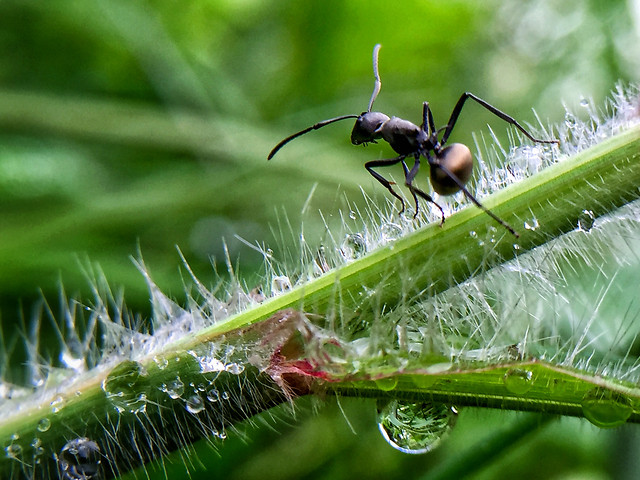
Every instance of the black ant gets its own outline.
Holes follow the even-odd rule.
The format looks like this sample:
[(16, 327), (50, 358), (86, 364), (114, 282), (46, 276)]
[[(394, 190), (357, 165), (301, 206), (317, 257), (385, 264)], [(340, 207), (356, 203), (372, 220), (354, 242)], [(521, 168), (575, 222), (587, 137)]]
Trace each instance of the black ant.
[[(507, 223), (481, 204), (465, 187), (470, 178), (473, 168), (473, 156), (465, 144), (455, 143), (445, 147), (447, 141), (466, 101), (471, 98), (492, 113), (515, 127), (533, 142), (559, 144), (558, 140), (542, 140), (534, 138), (528, 131), (513, 118), (471, 93), (467, 92), (463, 93), (454, 107), (447, 124), (437, 130), (428, 102), (423, 102), (423, 121), (421, 127), (398, 117), (390, 117), (383, 113), (370, 111), (374, 102), (381, 89), (381, 83), (378, 70), (378, 55), (381, 45), (376, 44), (373, 51), (374, 88), (367, 110), (359, 115), (344, 115), (319, 122), (284, 139), (275, 146), (268, 156), (268, 161), (285, 145), (292, 140), (311, 131), (345, 119), (357, 118), (351, 134), (351, 142), (355, 145), (374, 143), (381, 138), (388, 143), (399, 156), (391, 159), (368, 161), (365, 165), (366, 170), (387, 189), (402, 205), (401, 214), (405, 209), (404, 200), (391, 188), (394, 184), (372, 169), (377, 167), (390, 166), (401, 162), (405, 176), (405, 185), (409, 188), (415, 203), (414, 219), (418, 213), (418, 196), (433, 204), (440, 210), (442, 218), (440, 225), (444, 224), (445, 216), (442, 207), (435, 202), (432, 197), (412, 184), (419, 170), (421, 156), (426, 158), (430, 168), (430, 182), (435, 192), (441, 195), (452, 195), (461, 190), (471, 201), (518, 238), (518, 233)], [(409, 170), (405, 160), (413, 155), (414, 166)], [(437, 136), (444, 132), (439, 140)]]

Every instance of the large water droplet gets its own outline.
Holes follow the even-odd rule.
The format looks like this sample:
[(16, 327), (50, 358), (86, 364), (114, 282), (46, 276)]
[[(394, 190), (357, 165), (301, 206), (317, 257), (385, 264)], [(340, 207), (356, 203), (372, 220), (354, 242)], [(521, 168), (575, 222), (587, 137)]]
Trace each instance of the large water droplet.
[(590, 210), (584, 209), (578, 217), (578, 221), (577, 223), (578, 229), (585, 232), (589, 232), (593, 226), (595, 222), (595, 217), (594, 213)]
[(395, 240), (401, 237), (402, 233), (402, 227), (396, 223), (388, 222), (390, 223), (385, 223), (381, 225), (381, 230), (382, 241), (386, 243), (387, 242)]
[(62, 480), (90, 480), (99, 477), (101, 460), (100, 449), (97, 443), (85, 437), (86, 438), (77, 438), (70, 441), (62, 448), (58, 457), (58, 462)]
[(379, 429), (386, 441), (394, 448), (404, 453), (415, 454), (427, 453), (437, 447), (442, 440), (455, 424), (457, 417), (457, 410), (453, 407), (442, 404), (433, 404), (425, 402), (415, 403), (405, 403), (397, 400), (393, 400), (383, 405), (378, 407), (378, 413)]
[(178, 375), (177, 377), (166, 385), (163, 390), (168, 394), (171, 399), (175, 399), (179, 398), (183, 395), (184, 391), (184, 384)]
[(45, 417), (38, 422), (37, 427), (38, 431), (43, 432), (44, 432), (48, 431), (51, 425), (51, 422), (49, 418)]
[(602, 428), (612, 428), (624, 424), (630, 416), (633, 410), (631, 402), (629, 398), (620, 393), (616, 392), (600, 387), (596, 387), (585, 394), (581, 403), (584, 416), (593, 424)]
[(505, 386), (510, 392), (518, 395), (522, 395), (530, 390), (533, 384), (533, 373), (529, 370), (518, 368), (511, 368), (504, 374), (503, 379)]
[(146, 397), (144, 385), (146, 372), (144, 368), (140, 363), (133, 361), (124, 361), (115, 367), (102, 383), (102, 388), (107, 398), (118, 412), (142, 413), (146, 408)]
[(359, 233), (347, 234), (341, 248), (341, 253), (345, 259), (355, 259), (363, 255), (366, 251), (366, 241), (363, 235)]
[(398, 382), (398, 378), (394, 376), (389, 377), (379, 378), (374, 381), (378, 389), (385, 391), (390, 391), (396, 388)]
[(186, 404), (186, 409), (189, 413), (196, 414), (201, 412), (204, 408), (204, 403), (202, 399), (199, 395), (196, 394), (188, 398)]

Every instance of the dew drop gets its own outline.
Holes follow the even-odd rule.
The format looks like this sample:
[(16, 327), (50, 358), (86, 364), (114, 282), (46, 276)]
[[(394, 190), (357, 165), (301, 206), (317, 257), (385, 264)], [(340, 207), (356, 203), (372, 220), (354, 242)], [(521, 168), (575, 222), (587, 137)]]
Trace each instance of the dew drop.
[(589, 101), (584, 97), (582, 97), (579, 103), (581, 107), (585, 108), (589, 107)]
[(424, 389), (431, 387), (438, 380), (437, 376), (433, 375), (416, 375), (412, 376), (413, 383), (418, 387)]
[(382, 224), (381, 229), (381, 233), (382, 241), (385, 242), (396, 240), (401, 237), (402, 233), (402, 227), (395, 223), (386, 223)]
[(243, 372), (245, 368), (244, 365), (233, 362), (234, 363), (230, 363), (225, 366), (225, 371), (234, 375), (238, 375)]
[(156, 364), (160, 370), (163, 370), (168, 366), (169, 362), (167, 358), (165, 357), (161, 357), (157, 356), (153, 358), (153, 359)]
[(204, 403), (202, 399), (199, 395), (195, 394), (187, 399), (186, 404), (186, 409), (189, 413), (196, 414), (201, 412), (204, 408)]
[(18, 461), (20, 457), (22, 452), (22, 447), (18, 444), (13, 444), (14, 443), (11, 444), (5, 448), (5, 457), (13, 459)]
[(524, 224), (524, 228), (528, 230), (535, 231), (538, 227), (539, 229), (539, 224), (537, 218), (533, 217), (531, 221), (525, 221)]
[(358, 258), (363, 255), (366, 251), (366, 242), (363, 235), (359, 233), (347, 234), (343, 243), (341, 250), (343, 256), (347, 259), (354, 259)]
[(178, 375), (176, 378), (167, 385), (165, 390), (171, 399), (175, 399), (179, 398), (183, 395), (184, 391), (184, 384)]
[(227, 391), (223, 391), (221, 395), (219, 396), (224, 400), (229, 400), (230, 396), (230, 395)]
[(48, 431), (51, 425), (51, 421), (49, 418), (45, 417), (38, 422), (37, 426), (37, 430), (41, 432), (45, 432)]
[(287, 291), (292, 289), (291, 281), (288, 276), (276, 276), (272, 279), (271, 290), (273, 294), (281, 294)]
[(569, 112), (566, 112), (565, 117), (565, 125), (568, 129), (572, 129), (576, 127), (578, 123), (576, 116)]
[(378, 402), (378, 415), (379, 429), (385, 440), (394, 448), (402, 452), (412, 454), (420, 454), (429, 452), (438, 446), (442, 440), (455, 424), (457, 419), (457, 410), (453, 407), (442, 404), (433, 404), (424, 402), (416, 403), (408, 403), (395, 400), (385, 403)]
[(220, 394), (218, 390), (214, 388), (214, 389), (209, 390), (206, 395), (208, 400), (213, 403), (213, 402), (217, 402), (220, 398)]
[(100, 450), (97, 443), (85, 437), (86, 438), (77, 438), (70, 441), (62, 448), (58, 457), (58, 463), (62, 480), (90, 480), (95, 478), (99, 478), (100, 472), (101, 457)]
[(351, 210), (349, 214), (349, 218), (352, 218), (350, 219), (355, 220), (357, 217), (356, 212), (352, 210)]
[(630, 416), (633, 410), (631, 402), (628, 397), (616, 392), (600, 387), (596, 387), (585, 394), (581, 403), (584, 416), (593, 424), (601, 428), (609, 428), (616, 427), (625, 423)]
[(477, 232), (472, 230), (472, 231), (469, 232), (470, 237), (476, 239), (478, 235)]
[(61, 410), (63, 401), (63, 397), (61, 395), (57, 395), (50, 403), (51, 409), (52, 409), (52, 413), (56, 414), (57, 413)]
[(42, 442), (40, 438), (36, 437), (32, 440), (31, 445), (32, 449), (33, 447), (33, 456), (36, 457), (41, 455), (44, 453), (44, 449), (42, 446)]
[(577, 225), (579, 230), (586, 232), (589, 232), (593, 226), (595, 222), (595, 216), (593, 211), (584, 209), (578, 217)]
[(202, 373), (219, 372), (225, 370), (225, 364), (217, 358), (210, 356), (206, 356), (202, 357), (198, 357), (198, 361), (199, 361)]
[(504, 384), (507, 390), (514, 394), (521, 395), (529, 391), (533, 385), (533, 373), (529, 370), (518, 368), (511, 368), (504, 374), (503, 379)]
[(118, 412), (140, 413), (146, 409), (146, 396), (144, 393), (143, 385), (146, 372), (144, 368), (140, 363), (133, 361), (124, 361), (117, 365), (109, 374), (102, 383), (102, 388), (107, 398)]
[(394, 376), (390, 377), (375, 379), (374, 381), (378, 389), (382, 391), (390, 391), (396, 388), (398, 382), (398, 378)]

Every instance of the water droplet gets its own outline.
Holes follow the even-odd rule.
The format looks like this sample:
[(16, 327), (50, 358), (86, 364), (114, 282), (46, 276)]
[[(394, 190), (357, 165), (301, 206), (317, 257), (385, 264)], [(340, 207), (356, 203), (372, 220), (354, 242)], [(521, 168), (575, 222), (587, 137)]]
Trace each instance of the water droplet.
[(533, 385), (533, 373), (529, 370), (518, 368), (511, 368), (503, 375), (503, 381), (506, 388), (512, 393), (519, 395), (521, 395), (529, 391)]
[(352, 210), (351, 210), (349, 214), (349, 218), (352, 218), (350, 219), (355, 220), (357, 217), (356, 212)]
[(525, 221), (524, 224), (524, 228), (528, 230), (535, 231), (538, 227), (539, 229), (539, 224), (537, 218), (533, 217), (530, 221)]
[(345, 240), (342, 245), (341, 252), (345, 259), (355, 259), (363, 255), (366, 251), (366, 242), (363, 235), (359, 233), (355, 233), (346, 235)]
[(217, 402), (220, 398), (220, 394), (218, 390), (214, 388), (214, 389), (209, 390), (207, 393), (207, 399), (211, 402)]
[(52, 413), (56, 414), (57, 413), (61, 410), (63, 401), (63, 397), (61, 395), (57, 395), (50, 403), (51, 409), (52, 409)]
[(289, 277), (285, 276), (275, 276), (272, 280), (271, 289), (272, 293), (277, 295), (285, 292), (292, 289), (292, 285)]
[(585, 232), (589, 232), (593, 226), (595, 222), (595, 216), (593, 211), (584, 209), (578, 217), (578, 221), (577, 223), (578, 229)]
[(164, 370), (168, 365), (169, 363), (168, 359), (164, 357), (159, 357), (157, 356), (153, 358), (153, 359), (156, 364), (160, 370)]
[(565, 125), (568, 129), (572, 129), (575, 128), (578, 123), (576, 116), (569, 112), (566, 112), (565, 117)]
[(204, 408), (204, 403), (202, 399), (199, 395), (195, 394), (188, 399), (186, 403), (186, 410), (191, 413), (194, 414), (200, 413)]
[(413, 383), (418, 387), (424, 389), (428, 388), (435, 384), (438, 379), (435, 375), (416, 375), (412, 376)]
[(416, 403), (407, 403), (395, 400), (382, 405), (378, 404), (378, 413), (379, 429), (386, 441), (394, 448), (402, 452), (412, 454), (419, 454), (428, 452), (437, 447), (445, 436), (455, 424), (457, 417), (457, 410), (453, 407), (442, 404), (433, 404), (424, 402)]
[(210, 356), (206, 356), (202, 357), (198, 357), (198, 361), (199, 361), (202, 373), (219, 372), (225, 370), (225, 364), (217, 358)]
[(393, 223), (384, 223), (381, 227), (381, 235), (383, 242), (387, 242), (391, 241), (396, 240), (401, 237), (402, 233), (402, 228), (400, 225)]
[(633, 410), (631, 402), (627, 396), (601, 387), (596, 387), (585, 394), (581, 403), (584, 416), (593, 424), (601, 428), (612, 428), (624, 424), (630, 416)]
[(230, 396), (230, 395), (227, 391), (223, 391), (221, 395), (221, 398), (224, 400), (229, 400)]
[(97, 443), (85, 437), (86, 438), (77, 438), (70, 441), (62, 448), (58, 457), (58, 463), (62, 480), (90, 480), (95, 478), (99, 478), (101, 459), (100, 449)]
[(102, 384), (102, 388), (107, 398), (118, 412), (140, 413), (146, 409), (146, 396), (144, 392), (144, 387), (146, 372), (144, 368), (140, 363), (133, 361), (124, 361), (117, 365), (104, 380)]
[(32, 440), (31, 445), (32, 449), (33, 447), (33, 456), (36, 457), (41, 455), (44, 453), (44, 449), (42, 446), (42, 442), (40, 438), (36, 437)]
[(225, 368), (226, 371), (234, 375), (238, 375), (243, 372), (245, 368), (244, 365), (233, 362), (226, 365)]
[(473, 238), (477, 238), (477, 232), (472, 230), (472, 231), (469, 232), (470, 237)]
[(22, 452), (22, 447), (18, 444), (13, 444), (12, 442), (12, 444), (6, 447), (5, 450), (5, 456), (12, 459), (19, 460), (20, 457)]
[(170, 382), (166, 386), (164, 391), (168, 394), (171, 399), (175, 399), (179, 398), (183, 395), (184, 391), (184, 384), (178, 375), (176, 379)]
[(585, 108), (589, 107), (589, 102), (585, 97), (581, 97), (580, 102), (579, 102), (581, 107)]
[(48, 431), (51, 425), (51, 422), (49, 418), (45, 417), (38, 422), (37, 427), (38, 431), (43, 432), (44, 432)]
[(374, 380), (375, 384), (376, 384), (377, 388), (383, 391), (390, 391), (396, 388), (398, 382), (398, 378), (394, 376), (390, 377), (380, 378)]
[(521, 249), (521, 246), (519, 244), (515, 243), (511, 246), (513, 246), (513, 249), (517, 251)]

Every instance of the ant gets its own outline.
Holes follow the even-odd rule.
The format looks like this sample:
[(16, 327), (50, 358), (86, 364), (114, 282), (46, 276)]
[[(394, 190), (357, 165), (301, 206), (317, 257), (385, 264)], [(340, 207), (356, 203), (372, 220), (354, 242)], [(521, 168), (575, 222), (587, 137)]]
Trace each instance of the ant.
[[(484, 206), (464, 186), (469, 181), (473, 168), (473, 157), (468, 147), (460, 142), (445, 146), (466, 101), (470, 98), (501, 119), (514, 126), (532, 141), (538, 143), (559, 144), (559, 140), (543, 140), (535, 138), (521, 125), (515, 119), (470, 92), (463, 93), (456, 104), (446, 125), (437, 130), (428, 102), (423, 102), (422, 126), (418, 126), (411, 122), (394, 116), (390, 117), (383, 113), (371, 111), (374, 102), (381, 89), (381, 83), (378, 70), (378, 55), (381, 45), (376, 44), (373, 51), (374, 88), (367, 110), (359, 115), (351, 114), (324, 120), (289, 136), (278, 143), (268, 155), (268, 161), (285, 145), (294, 139), (311, 131), (342, 120), (355, 118), (356, 122), (351, 133), (351, 142), (355, 145), (375, 143), (378, 138), (386, 141), (399, 156), (389, 159), (369, 161), (364, 164), (367, 171), (395, 197), (401, 202), (400, 215), (405, 209), (404, 200), (393, 189), (394, 182), (390, 182), (373, 169), (401, 163), (405, 177), (405, 184), (411, 193), (415, 203), (414, 219), (418, 213), (418, 196), (433, 204), (441, 211), (441, 227), (445, 220), (444, 210), (431, 196), (413, 185), (413, 181), (419, 170), (421, 156), (426, 158), (430, 168), (430, 182), (434, 191), (441, 195), (451, 195), (461, 191), (475, 204), (515, 236), (519, 237), (518, 233), (507, 223)], [(410, 170), (405, 161), (409, 157), (414, 157), (414, 165)]]

